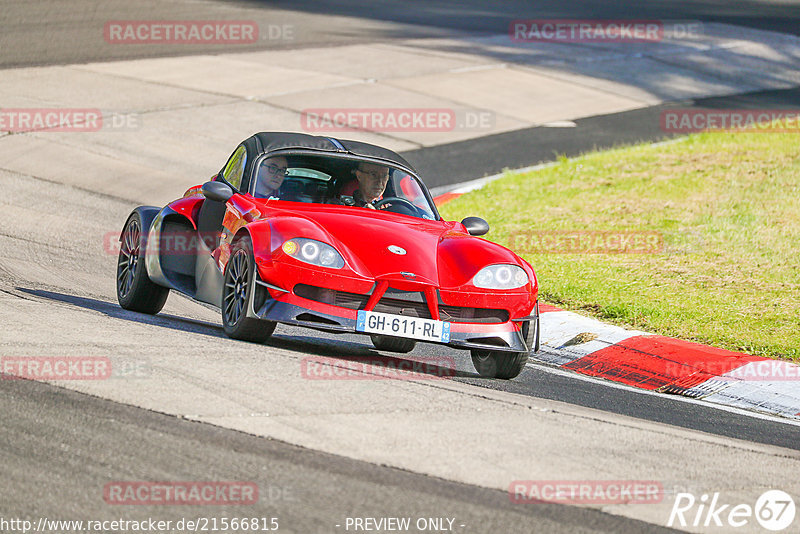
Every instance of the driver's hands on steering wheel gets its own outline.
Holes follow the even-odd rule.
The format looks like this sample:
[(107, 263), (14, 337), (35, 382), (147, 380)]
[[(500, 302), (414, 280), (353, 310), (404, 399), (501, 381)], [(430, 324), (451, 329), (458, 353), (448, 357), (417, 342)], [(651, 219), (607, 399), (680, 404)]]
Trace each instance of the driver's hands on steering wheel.
[[(391, 207), (403, 208), (403, 211), (390, 210), (397, 213), (405, 213), (410, 215), (419, 216), (420, 209), (407, 199), (400, 197), (393, 197), (385, 197), (375, 202), (374, 207), (379, 210), (382, 210)], [(410, 209), (410, 213), (406, 212)]]

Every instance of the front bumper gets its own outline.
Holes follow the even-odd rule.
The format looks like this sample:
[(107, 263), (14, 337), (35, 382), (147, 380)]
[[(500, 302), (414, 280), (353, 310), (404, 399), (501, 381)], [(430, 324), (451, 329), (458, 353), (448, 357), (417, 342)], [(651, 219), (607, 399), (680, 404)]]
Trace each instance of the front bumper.
[[(266, 283), (259, 279), (254, 282), (269, 290), (269, 297), (263, 305), (251, 311), (253, 316), (261, 319), (337, 333), (352, 333), (369, 335), (356, 329), (357, 310), (332, 305), (301, 297), (293, 293)], [(445, 345), (460, 349), (478, 349), (513, 353), (528, 352), (533, 348), (527, 346), (521, 331), (523, 322), (519, 320), (509, 320), (501, 323), (484, 323), (450, 322), (450, 341), (440, 343), (429, 341), (424, 342)]]

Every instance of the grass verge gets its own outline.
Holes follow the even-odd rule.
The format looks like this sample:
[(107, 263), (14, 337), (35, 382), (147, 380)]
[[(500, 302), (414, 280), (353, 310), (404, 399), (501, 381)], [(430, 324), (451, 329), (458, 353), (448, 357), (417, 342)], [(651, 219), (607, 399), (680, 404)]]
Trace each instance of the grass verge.
[[(632, 146), (558, 161), (555, 165), (529, 173), (510, 173), (478, 190), (464, 195), (439, 208), (444, 218), (457, 221), (470, 214), (485, 217), (492, 228), (488, 238), (515, 250), (532, 264), (538, 275), (542, 300), (570, 309), (580, 309), (605, 320), (661, 334), (763, 356), (800, 361), (800, 139), (797, 135), (773, 133), (702, 133), (667, 144)], [(582, 232), (593, 240), (599, 235), (585, 232), (654, 231), (664, 243), (657, 253), (573, 253), (545, 253), (546, 236), (564, 236)]]

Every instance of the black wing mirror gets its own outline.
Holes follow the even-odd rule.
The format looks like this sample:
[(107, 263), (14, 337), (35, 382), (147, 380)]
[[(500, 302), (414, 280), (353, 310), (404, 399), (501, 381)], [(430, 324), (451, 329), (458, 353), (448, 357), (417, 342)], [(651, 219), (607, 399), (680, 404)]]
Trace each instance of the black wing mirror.
[(480, 236), (486, 234), (489, 230), (489, 226), (488, 222), (481, 218), (472, 216), (464, 218), (461, 222), (465, 227), (468, 233), (473, 236)]
[(226, 202), (233, 196), (234, 192), (228, 184), (220, 181), (210, 181), (203, 184), (202, 189), (203, 195), (209, 200), (221, 202)]

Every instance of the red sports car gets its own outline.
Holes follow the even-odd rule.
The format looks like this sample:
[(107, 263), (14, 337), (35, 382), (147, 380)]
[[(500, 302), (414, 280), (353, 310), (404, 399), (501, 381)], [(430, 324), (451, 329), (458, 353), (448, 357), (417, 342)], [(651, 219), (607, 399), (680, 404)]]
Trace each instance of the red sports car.
[(162, 208), (142, 206), (130, 213), (122, 232), (116, 284), (119, 303), (124, 308), (154, 315), (161, 310), (171, 289), (220, 308), (225, 333), (232, 338), (263, 343), (280, 322), (330, 332), (367, 334), (378, 351), (409, 352), (419, 340), (470, 350), (476, 370), (484, 377), (513, 378), (523, 370), (530, 351), (539, 349), (538, 284), (532, 267), (509, 249), (477, 237), (489, 231), (486, 221), (472, 216), (460, 222), (442, 220), (425, 185), (405, 159), (387, 149), (360, 142), (301, 134), (269, 132), (256, 134), (241, 143), (218, 174)]

